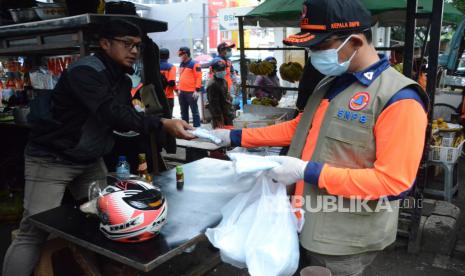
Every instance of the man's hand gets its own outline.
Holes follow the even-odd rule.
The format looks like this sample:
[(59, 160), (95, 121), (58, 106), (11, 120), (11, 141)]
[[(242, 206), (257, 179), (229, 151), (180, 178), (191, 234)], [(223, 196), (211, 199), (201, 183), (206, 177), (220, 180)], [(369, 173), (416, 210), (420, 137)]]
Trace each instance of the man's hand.
[(217, 128), (212, 131), (212, 134), (216, 136), (222, 140), (221, 145), (221, 146), (225, 146), (227, 147), (231, 145), (230, 132), (230, 130), (222, 129)]
[(216, 128), (221, 128), (219, 129), (224, 128), (224, 124), (223, 121), (220, 121), (216, 123)]
[(170, 134), (176, 137), (177, 138), (189, 140), (195, 138), (195, 136), (185, 130), (194, 130), (195, 128), (189, 125), (189, 124), (182, 120), (176, 119), (166, 119), (164, 118), (160, 120), (163, 125), (163, 128)]
[(199, 98), (200, 94), (200, 92), (196, 91), (194, 92), (193, 93), (193, 98), (196, 102), (198, 98)]
[(277, 182), (286, 185), (290, 185), (304, 178), (304, 173), (308, 162), (302, 160), (297, 158), (285, 156), (266, 156), (267, 159), (274, 161), (281, 165), (272, 169), (268, 173), (268, 177)]

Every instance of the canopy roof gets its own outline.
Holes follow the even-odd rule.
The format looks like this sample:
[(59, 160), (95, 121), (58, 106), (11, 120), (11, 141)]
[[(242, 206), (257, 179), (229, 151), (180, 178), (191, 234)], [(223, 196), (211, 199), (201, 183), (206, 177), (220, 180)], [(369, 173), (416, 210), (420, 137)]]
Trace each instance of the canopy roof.
[[(258, 21), (262, 27), (295, 27), (299, 26), (299, 21), (303, 0), (267, 0), (247, 14), (244, 19), (245, 25), (256, 25)], [(407, 0), (390, 0), (386, 1), (374, 0), (361, 0), (367, 9), (372, 13), (374, 20), (378, 21), (381, 26), (389, 26), (405, 24)], [(444, 2), (444, 12), (443, 17), (444, 23), (456, 24), (464, 19), (464, 15), (450, 3)], [(433, 0), (418, 0), (418, 12), (422, 12), (426, 13), (431, 12)], [(425, 22), (418, 21), (420, 25)]]

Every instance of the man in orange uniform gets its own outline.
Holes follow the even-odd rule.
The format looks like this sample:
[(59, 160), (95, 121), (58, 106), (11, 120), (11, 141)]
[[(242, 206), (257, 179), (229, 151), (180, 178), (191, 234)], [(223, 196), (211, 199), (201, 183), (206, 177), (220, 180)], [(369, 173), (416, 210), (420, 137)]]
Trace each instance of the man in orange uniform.
[[(222, 60), (225, 62), (226, 66), (226, 71), (225, 69), (226, 74), (224, 78), (226, 80), (228, 87), (229, 91), (232, 87), (233, 80), (232, 79), (232, 74), (234, 71), (231, 61), (229, 58), (232, 56), (232, 50), (235, 46), (235, 44), (233, 43), (221, 42), (217, 47), (218, 57), (214, 59), (210, 64), (214, 64), (218, 60)], [(210, 78), (213, 79), (214, 74), (211, 66), (210, 69)]]
[(178, 55), (181, 59), (180, 69), (179, 76), (179, 82), (178, 89), (180, 90), (179, 99), (180, 106), (181, 110), (181, 116), (184, 121), (189, 122), (189, 106), (191, 110), (193, 118), (193, 127), (200, 127), (200, 120), (199, 111), (197, 103), (197, 99), (199, 98), (201, 89), (202, 75), (200, 65), (195, 61), (191, 57), (190, 49), (187, 47), (181, 47), (178, 52)]
[(396, 238), (399, 207), (399, 199), (412, 189), (423, 151), (427, 121), (426, 111), (428, 100), (418, 84), (402, 75), (390, 67), (387, 58), (379, 56), (371, 42), (371, 16), (358, 0), (308, 0), (304, 3), (301, 20), (301, 32), (286, 39), (284, 44), (310, 48), (312, 65), (324, 75), (328, 76), (318, 84), (308, 101), (303, 113), (293, 120), (280, 124), (263, 128), (236, 130), (215, 130), (215, 134), (231, 145), (247, 147), (272, 146), (290, 146), (288, 156), (267, 157), (281, 164), (268, 172), (270, 179), (286, 185), (295, 184), (295, 193), (303, 198), (294, 197), (294, 204), (303, 207), (305, 221), (300, 236), (300, 242), (311, 264), (328, 267), (334, 275), (361, 275), (366, 267), (372, 262), (378, 252), (394, 242)]
[(163, 47), (160, 51), (160, 70), (163, 77), (163, 85), (165, 88), (165, 94), (168, 100), (171, 112), (171, 117), (173, 113), (174, 103), (174, 91), (177, 90), (176, 85), (176, 66), (168, 62), (169, 56), (169, 50)]

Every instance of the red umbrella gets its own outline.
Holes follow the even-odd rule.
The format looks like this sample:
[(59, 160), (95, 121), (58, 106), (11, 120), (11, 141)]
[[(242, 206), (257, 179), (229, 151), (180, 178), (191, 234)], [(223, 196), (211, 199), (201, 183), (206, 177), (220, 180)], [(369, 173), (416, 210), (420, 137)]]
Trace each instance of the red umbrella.
[(204, 54), (197, 56), (193, 59), (196, 61), (202, 64), (211, 62), (212, 58), (213, 60), (212, 56)]

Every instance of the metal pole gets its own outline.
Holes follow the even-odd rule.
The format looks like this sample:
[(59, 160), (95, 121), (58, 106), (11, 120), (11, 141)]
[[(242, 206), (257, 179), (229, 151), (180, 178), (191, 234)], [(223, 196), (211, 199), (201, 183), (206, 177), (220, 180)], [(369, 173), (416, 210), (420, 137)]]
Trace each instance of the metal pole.
[(408, 0), (407, 3), (406, 17), (405, 38), (404, 52), (403, 65), (403, 74), (409, 78), (412, 78), (413, 63), (414, 51), (414, 44), (416, 25), (416, 17), (418, 2), (418, 0)]
[[(428, 53), (429, 51), (428, 60), (428, 69), (427, 73), (428, 77), (427, 82), (427, 92), (432, 105), (434, 102), (435, 91), (437, 78), (436, 78), (438, 66), (438, 60), (440, 45), (440, 38), (442, 25), (444, 4), (443, 0), (433, 0), (432, 18), (430, 34), (430, 42), (428, 46)], [(430, 119), (432, 119), (432, 111), (429, 115)]]
[(421, 51), (421, 57), (419, 66), (417, 63), (416, 73), (415, 77), (415, 81), (419, 82), (418, 81), (421, 74), (421, 68), (423, 65), (423, 60), (425, 56), (426, 51), (431, 28), (431, 19), (428, 19), (428, 24), (427, 29), (425, 33), (425, 39), (424, 39)]
[(305, 49), (305, 65), (306, 65), (308, 61), (309, 63), (309, 50), (307, 49)]
[(79, 48), (80, 54), (80, 59), (88, 54), (87, 47), (88, 49), (87, 43), (85, 39), (85, 35), (83, 31), (84, 30), (79, 30), (78, 33)]
[(207, 38), (206, 34), (207, 26), (207, 17), (206, 10), (207, 4), (205, 3), (203, 3), (202, 15), (203, 23), (203, 52), (204, 54), (208, 53)]
[(444, 3), (443, 0), (434, 0), (432, 10), (431, 19), (430, 40), (428, 48), (428, 74), (426, 91), (429, 97), (429, 106), (432, 110), (428, 114), (428, 125), (426, 130), (425, 145), (420, 168), (417, 177), (415, 191), (414, 189), (415, 208), (412, 213), (411, 223), (409, 237), (408, 252), (413, 253), (418, 253), (421, 246), (421, 228), (420, 224), (422, 223), (421, 214), (421, 208), (417, 205), (423, 197), (423, 191), (429, 180), (427, 166), (427, 156), (431, 134), (431, 123), (434, 115), (432, 107), (434, 103), (437, 70), (438, 66), (438, 60), (440, 44), (440, 39), (442, 24)]
[(189, 47), (192, 52), (192, 57), (194, 52), (193, 49), (193, 37), (192, 24), (193, 20), (192, 15), (194, 14), (190, 13), (189, 13), (187, 18), (188, 22), (188, 26), (189, 40)]
[(247, 67), (245, 62), (244, 37), (244, 27), (243, 16), (238, 16), (239, 37), (240, 53), (240, 63), (241, 81), (242, 97), (243, 105), (244, 107), (247, 103), (248, 95), (246, 88), (247, 83)]
[[(293, 50), (297, 50), (308, 51), (308, 49), (307, 48), (297, 47), (246, 47), (248, 48), (244, 48), (244, 50), (261, 50), (276, 51), (280, 50), (284, 51)], [(238, 50), (241, 50), (243, 48), (238, 48)]]

